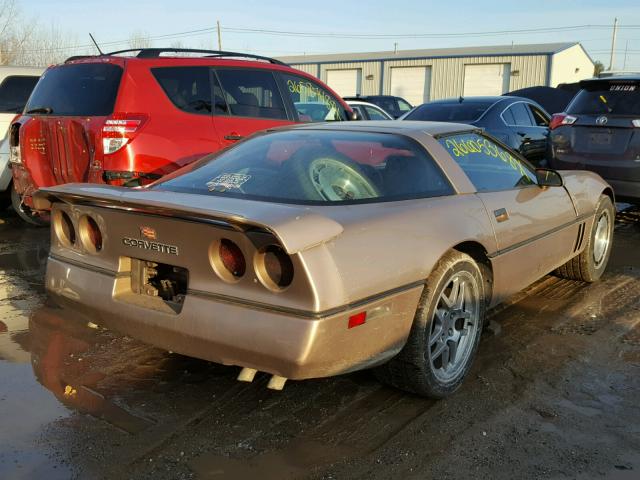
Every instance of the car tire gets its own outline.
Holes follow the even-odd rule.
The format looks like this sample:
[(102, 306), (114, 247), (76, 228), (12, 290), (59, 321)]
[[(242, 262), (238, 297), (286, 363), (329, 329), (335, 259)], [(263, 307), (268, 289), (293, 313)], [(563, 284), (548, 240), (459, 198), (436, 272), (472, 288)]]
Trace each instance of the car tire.
[(13, 186), (11, 189), (11, 204), (14, 210), (22, 220), (31, 225), (36, 226), (47, 226), (48, 222), (46, 219), (34, 214), (29, 207), (23, 204), (20, 194), (19, 195)]
[(583, 251), (560, 267), (554, 273), (558, 276), (568, 279), (579, 280), (590, 283), (598, 280), (605, 271), (611, 252), (615, 215), (615, 209), (611, 198), (602, 194), (597, 205), (593, 224)]
[(456, 251), (452, 251), (441, 259), (428, 278), (418, 306), (407, 342), (399, 354), (387, 363), (376, 368), (375, 373), (379, 380), (394, 387), (431, 398), (442, 398), (450, 395), (458, 389), (473, 363), (482, 333), (486, 302), (485, 285), (480, 267), (469, 255)]

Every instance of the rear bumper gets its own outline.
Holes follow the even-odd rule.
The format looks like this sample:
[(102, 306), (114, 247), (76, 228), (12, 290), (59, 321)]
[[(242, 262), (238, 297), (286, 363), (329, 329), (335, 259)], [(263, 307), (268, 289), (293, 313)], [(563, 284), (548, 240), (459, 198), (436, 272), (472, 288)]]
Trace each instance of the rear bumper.
[[(293, 379), (326, 377), (366, 368), (383, 363), (399, 352), (406, 342), (423, 286), (415, 285), (354, 308), (345, 307), (338, 312), (301, 315), (219, 298), (205, 293), (189, 292), (180, 313), (165, 312), (143, 307), (143, 301), (130, 302), (126, 297), (119, 297), (116, 274), (72, 265), (58, 258), (50, 257), (47, 265), (46, 288), (60, 303), (73, 308), (88, 316), (96, 323), (116, 330), (150, 344), (182, 354), (228, 365), (247, 367)], [(367, 310), (367, 323), (351, 329), (347, 328), (349, 315)]]

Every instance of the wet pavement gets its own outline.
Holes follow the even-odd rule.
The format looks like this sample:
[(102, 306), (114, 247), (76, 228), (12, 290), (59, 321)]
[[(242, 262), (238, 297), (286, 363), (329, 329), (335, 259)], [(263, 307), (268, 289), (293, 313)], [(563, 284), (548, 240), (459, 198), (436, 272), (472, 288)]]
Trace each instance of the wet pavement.
[(430, 401), (381, 386), (368, 371), (333, 378), (289, 383), (282, 392), (268, 391), (266, 374), (250, 384), (235, 382), (239, 370), (162, 351), (105, 329), (46, 300), (42, 283), (47, 254), (48, 230), (25, 227), (8, 212), (0, 215), (0, 479), (45, 478), (192, 478), (211, 479), (234, 478), (347, 478), (380, 479), (467, 478), (640, 479), (640, 215), (635, 212), (619, 213), (613, 256), (603, 281), (589, 285), (548, 276), (493, 312), (475, 366), (460, 391), (447, 400)]

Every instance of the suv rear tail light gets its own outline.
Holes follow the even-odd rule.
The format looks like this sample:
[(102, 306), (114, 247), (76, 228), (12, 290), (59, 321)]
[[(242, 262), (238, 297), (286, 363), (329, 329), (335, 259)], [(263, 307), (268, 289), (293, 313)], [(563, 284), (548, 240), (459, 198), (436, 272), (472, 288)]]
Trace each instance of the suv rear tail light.
[(135, 135), (140, 129), (147, 119), (146, 115), (122, 115), (118, 114), (107, 118), (102, 128), (103, 146), (103, 151), (105, 155), (112, 154), (118, 151), (126, 145)]
[(279, 291), (289, 286), (292, 282), (294, 274), (294, 268), (290, 257), (280, 246), (274, 245), (270, 245), (259, 251), (256, 257), (255, 268), (259, 278), (264, 285), (271, 290), (275, 291)]
[(560, 126), (565, 125), (571, 125), (577, 121), (577, 117), (571, 115), (563, 114), (554, 114), (551, 119), (549, 126), (549, 129), (552, 130)]
[(20, 164), (18, 163), (22, 163), (21, 156), (21, 151), (19, 143), (19, 134), (20, 124), (13, 124), (10, 126), (8, 138), (9, 144), (9, 158), (10, 162)]

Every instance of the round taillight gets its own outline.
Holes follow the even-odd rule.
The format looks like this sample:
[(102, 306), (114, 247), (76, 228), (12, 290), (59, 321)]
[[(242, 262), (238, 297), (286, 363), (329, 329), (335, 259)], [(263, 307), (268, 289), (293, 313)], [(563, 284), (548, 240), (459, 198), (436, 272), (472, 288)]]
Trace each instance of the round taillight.
[(55, 210), (52, 217), (53, 227), (57, 237), (62, 244), (68, 247), (73, 246), (76, 241), (76, 231), (73, 222), (68, 214), (61, 210)]
[(97, 253), (101, 251), (103, 246), (103, 239), (101, 230), (96, 221), (91, 217), (85, 215), (80, 219), (79, 226), (80, 239), (85, 249), (91, 253)]
[(215, 272), (225, 281), (234, 282), (239, 280), (246, 273), (246, 261), (244, 255), (238, 245), (229, 239), (222, 239), (212, 244), (209, 250), (209, 255), (211, 264)]
[(287, 287), (292, 283), (294, 274), (294, 268), (290, 257), (280, 246), (274, 245), (269, 245), (258, 252), (256, 256), (256, 271), (262, 283), (268, 288), (275, 291), (280, 291)]

